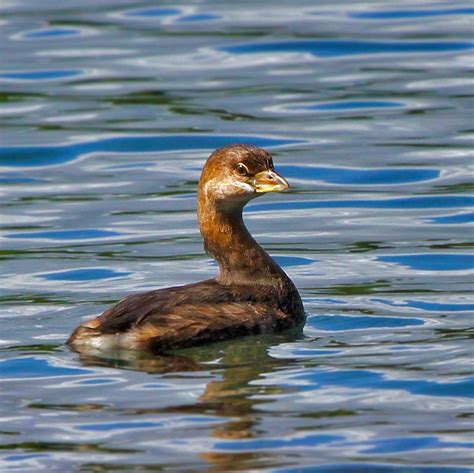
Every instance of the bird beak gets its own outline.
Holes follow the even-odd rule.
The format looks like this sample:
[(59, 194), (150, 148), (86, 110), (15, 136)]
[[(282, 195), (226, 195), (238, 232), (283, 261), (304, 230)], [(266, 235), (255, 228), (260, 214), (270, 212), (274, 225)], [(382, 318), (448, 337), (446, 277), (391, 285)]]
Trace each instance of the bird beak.
[(251, 183), (255, 189), (256, 193), (279, 192), (283, 191), (289, 188), (289, 184), (287, 180), (274, 171), (263, 171), (258, 173), (252, 178)]

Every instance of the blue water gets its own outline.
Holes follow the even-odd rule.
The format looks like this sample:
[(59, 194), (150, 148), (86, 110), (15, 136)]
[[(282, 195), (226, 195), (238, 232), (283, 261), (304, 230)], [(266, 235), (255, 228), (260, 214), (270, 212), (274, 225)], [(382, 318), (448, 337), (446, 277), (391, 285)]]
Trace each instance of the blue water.
[(395, 10), (389, 10), (358, 12), (351, 13), (351, 16), (355, 18), (375, 20), (390, 20), (412, 18), (419, 18), (437, 16), (446, 17), (450, 15), (460, 15), (461, 17), (474, 14), (474, 8), (455, 8), (451, 9), (445, 8), (444, 9), (430, 8), (431, 9)]
[(13, 72), (5, 72), (0, 74), (0, 79), (19, 80), (36, 82), (37, 81), (47, 81), (66, 78), (69, 77), (77, 76), (81, 74), (81, 70), (46, 70), (42, 71)]
[(235, 54), (278, 53), (286, 52), (303, 53), (309, 53), (318, 57), (329, 57), (353, 55), (382, 54), (386, 55), (400, 53), (421, 53), (425, 54), (446, 52), (464, 50), (468, 50), (474, 48), (474, 43), (470, 42), (431, 42), (427, 41), (417, 42), (402, 41), (392, 42), (376, 41), (338, 40), (334, 41), (328, 40), (308, 40), (304, 41), (286, 41), (282, 42), (278, 41), (267, 43), (263, 42), (253, 43), (247, 43), (240, 45), (231, 46), (222, 48), (224, 51)]
[(140, 153), (208, 149), (235, 143), (251, 143), (258, 146), (267, 147), (283, 144), (295, 144), (296, 140), (288, 140), (265, 138), (254, 136), (242, 136), (234, 135), (228, 136), (177, 135), (173, 136), (126, 136), (60, 146), (43, 146), (33, 147), (25, 146), (0, 148), (0, 165), (10, 167), (13, 163), (14, 167), (33, 166), (44, 166), (65, 163), (93, 153)]
[[(472, 329), (473, 229), (472, 165), (473, 117), (472, 72), (474, 8), (467, 1), (415, 3), (326, 1), (227, 3), (145, 4), (125, 0), (118, 2), (15, 0), (1, 4), (0, 49), (0, 193), (0, 471), (240, 471), (344, 473), (467, 473), (472, 471), (474, 386)], [(238, 142), (257, 144), (272, 152), (277, 169), (290, 180), (290, 191), (253, 200), (244, 217), (252, 232), (292, 278), (303, 296), (308, 318), (303, 333), (250, 337), (154, 357), (144, 354), (75, 355), (63, 344), (74, 327), (130, 293), (211, 278), (217, 267), (204, 253), (195, 218), (196, 183), (204, 160), (215, 147)]]

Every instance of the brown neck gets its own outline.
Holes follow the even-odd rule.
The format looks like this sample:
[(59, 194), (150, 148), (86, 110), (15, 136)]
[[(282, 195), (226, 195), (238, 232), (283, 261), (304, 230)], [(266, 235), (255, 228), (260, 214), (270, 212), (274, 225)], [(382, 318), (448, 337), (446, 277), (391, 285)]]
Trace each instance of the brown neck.
[(284, 272), (278, 265), (258, 244), (249, 233), (243, 221), (242, 214), (243, 206), (238, 206), (231, 208), (222, 208), (214, 202), (210, 202), (206, 196), (200, 195), (198, 199), (198, 218), (200, 230), (204, 240), (204, 247), (207, 253), (219, 263), (220, 273), (217, 279), (221, 284), (272, 284), (287, 278)]

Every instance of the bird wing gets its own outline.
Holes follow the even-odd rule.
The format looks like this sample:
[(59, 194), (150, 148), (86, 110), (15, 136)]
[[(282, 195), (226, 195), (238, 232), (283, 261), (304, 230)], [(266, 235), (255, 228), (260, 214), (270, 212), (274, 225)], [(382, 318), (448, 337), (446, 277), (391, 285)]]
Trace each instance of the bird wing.
[(140, 324), (129, 331), (138, 346), (160, 350), (185, 347), (211, 341), (223, 340), (235, 337), (272, 331), (276, 329), (289, 328), (292, 324), (282, 311), (263, 304), (248, 302), (219, 302), (221, 303), (182, 304), (167, 313), (159, 314), (151, 314)]
[(151, 317), (157, 317), (174, 310), (181, 305), (191, 304), (216, 303), (230, 301), (235, 298), (230, 292), (213, 280), (208, 280), (197, 283), (182, 286), (172, 287), (131, 295), (111, 307), (95, 320), (101, 333), (122, 333), (144, 324)]

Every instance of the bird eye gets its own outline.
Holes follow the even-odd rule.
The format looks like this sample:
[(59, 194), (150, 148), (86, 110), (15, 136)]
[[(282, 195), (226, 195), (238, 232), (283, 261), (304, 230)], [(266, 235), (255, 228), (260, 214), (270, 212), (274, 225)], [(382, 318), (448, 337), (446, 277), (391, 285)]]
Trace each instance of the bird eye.
[(243, 176), (245, 176), (249, 175), (249, 170), (246, 165), (242, 163), (238, 163), (236, 166), (236, 169), (237, 173)]

